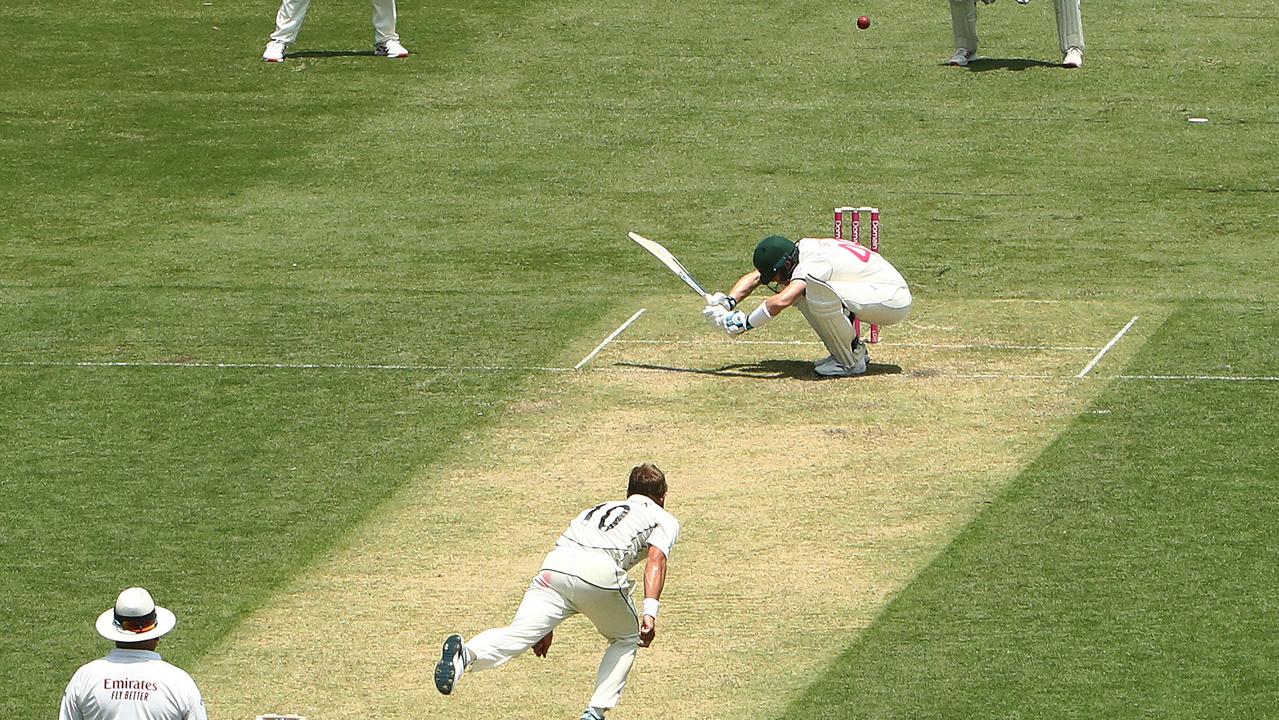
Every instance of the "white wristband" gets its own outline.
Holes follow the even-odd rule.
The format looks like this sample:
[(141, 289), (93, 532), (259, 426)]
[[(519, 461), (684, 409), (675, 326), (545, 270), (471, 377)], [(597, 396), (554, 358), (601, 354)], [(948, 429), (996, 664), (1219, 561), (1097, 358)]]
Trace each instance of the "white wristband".
[(658, 599), (645, 597), (643, 601), (643, 610), (642, 614), (645, 616), (650, 616), (656, 619), (658, 615), (659, 606), (660, 604)]
[(765, 304), (761, 303), (747, 318), (748, 328), (757, 328), (762, 326), (773, 318), (769, 313)]

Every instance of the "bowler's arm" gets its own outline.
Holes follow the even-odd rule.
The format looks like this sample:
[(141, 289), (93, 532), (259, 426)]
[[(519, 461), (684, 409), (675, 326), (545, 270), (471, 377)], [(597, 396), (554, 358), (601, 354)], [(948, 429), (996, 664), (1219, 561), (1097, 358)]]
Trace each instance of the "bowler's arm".
[[(660, 548), (649, 546), (644, 575), (644, 599), (659, 600), (663, 590), (665, 581), (667, 561), (665, 553)], [(641, 620), (640, 646), (645, 647), (650, 646), (656, 634), (656, 617), (645, 613)]]

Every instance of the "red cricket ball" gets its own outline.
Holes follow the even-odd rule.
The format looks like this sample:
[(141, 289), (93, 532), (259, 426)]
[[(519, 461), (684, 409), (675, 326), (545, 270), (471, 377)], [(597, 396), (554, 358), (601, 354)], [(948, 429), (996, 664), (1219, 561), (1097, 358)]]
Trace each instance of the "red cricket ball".
[(861, 15), (857, 20), (857, 24), (858, 28), (862, 29), (866, 29), (870, 26), (871, 22), (869, 17), (865, 15)]

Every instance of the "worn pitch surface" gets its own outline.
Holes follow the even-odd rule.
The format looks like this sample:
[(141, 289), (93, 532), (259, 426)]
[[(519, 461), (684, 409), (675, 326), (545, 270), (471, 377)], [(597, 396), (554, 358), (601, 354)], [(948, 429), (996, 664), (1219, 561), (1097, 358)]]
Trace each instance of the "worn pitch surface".
[[(586, 621), (575, 617), (559, 630), (549, 660), (523, 656), (502, 669), (465, 677), (452, 697), (438, 696), (430, 677), (442, 637), (453, 630), (467, 635), (508, 622), (527, 582), (564, 523), (583, 506), (620, 494), (629, 465), (651, 460), (669, 472), (669, 509), (682, 519), (684, 532), (673, 556), (656, 645), (642, 652), (618, 714), (639, 717), (769, 717), (795, 696), (923, 565), (1077, 414), (1101, 384), (1073, 376), (1133, 313), (1133, 308), (1089, 307), (1097, 323), (1087, 334), (1059, 329), (1057, 303), (954, 303), (920, 307), (905, 326), (886, 329), (866, 378), (817, 381), (808, 362), (823, 353), (798, 317), (783, 316), (770, 330), (733, 343), (692, 324), (698, 308), (653, 297), (654, 308), (582, 373), (540, 375), (490, 432), (466, 439), (438, 472), (419, 477), (334, 552), (253, 617), (197, 668), (207, 693), (229, 717), (275, 711), (329, 718), (411, 718), (442, 711), (453, 717), (566, 717), (580, 711), (589, 695), (602, 643)], [(1105, 359), (1117, 366), (1143, 339), (1139, 327)]]

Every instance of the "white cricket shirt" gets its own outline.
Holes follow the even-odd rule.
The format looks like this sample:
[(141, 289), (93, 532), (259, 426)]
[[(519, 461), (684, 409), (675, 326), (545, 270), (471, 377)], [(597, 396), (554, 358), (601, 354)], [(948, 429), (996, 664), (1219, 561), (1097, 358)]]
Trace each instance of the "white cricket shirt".
[(197, 685), (187, 672), (162, 660), (159, 654), (152, 651), (115, 648), (105, 657), (85, 664), (71, 678), (61, 703), (60, 720), (207, 720), (203, 699)]
[(898, 288), (907, 286), (905, 279), (895, 267), (880, 255), (859, 244), (846, 240), (804, 238), (797, 243), (799, 258), (791, 278), (800, 280), (811, 277), (833, 285), (842, 283), (880, 285), (886, 288)]
[(680, 525), (676, 518), (651, 499), (642, 495), (633, 495), (624, 500), (604, 502), (582, 511), (570, 524), (557, 541), (556, 546), (543, 563), (543, 568), (577, 576), (595, 585), (610, 588), (626, 587), (627, 582), (626, 572), (647, 555), (649, 546), (659, 548), (668, 559), (679, 535)]

